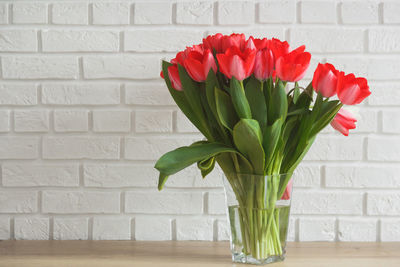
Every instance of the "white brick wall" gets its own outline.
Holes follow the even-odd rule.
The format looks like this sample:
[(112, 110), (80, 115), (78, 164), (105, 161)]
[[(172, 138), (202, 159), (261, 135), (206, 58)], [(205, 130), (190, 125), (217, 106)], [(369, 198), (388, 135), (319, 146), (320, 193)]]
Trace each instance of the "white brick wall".
[[(159, 76), (161, 59), (171, 59), (177, 50), (198, 42), (207, 34), (241, 32), (258, 37), (287, 38), (293, 46), (304, 44), (313, 53), (312, 68), (320, 61), (332, 62), (344, 71), (366, 76), (370, 83), (372, 95), (357, 111), (359, 118), (358, 129), (346, 138), (328, 129), (321, 134), (297, 172), (288, 241), (400, 241), (400, 99), (400, 2), (393, 0), (244, 0), (227, 1), (205, 0), (188, 1), (178, 0), (118, 0), (67, 0), (19, 1), (3, 0), (0, 7), (0, 239), (125, 239), (150, 240), (229, 240), (220, 169), (203, 180), (195, 166), (170, 177), (163, 192), (156, 191), (158, 176), (152, 165), (162, 153), (202, 138), (177, 108)], [(313, 69), (306, 74), (308, 79), (312, 77)]]

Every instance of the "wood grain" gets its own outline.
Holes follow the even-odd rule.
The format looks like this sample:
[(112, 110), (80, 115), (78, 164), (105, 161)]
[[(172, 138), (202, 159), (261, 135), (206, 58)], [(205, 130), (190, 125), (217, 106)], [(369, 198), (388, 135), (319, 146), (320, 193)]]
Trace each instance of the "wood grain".
[[(188, 266), (192, 267), (205, 266), (247, 266), (240, 264), (235, 264), (231, 262), (228, 242), (179, 242), (175, 241), (159, 242), (113, 241), (0, 241), (0, 267), (45, 267), (49, 266), (70, 267), (93, 266), (97, 267), (110, 266), (136, 266), (179, 267)], [(274, 267), (358, 267), (400, 267), (400, 243), (288, 243), (287, 257), (284, 262), (273, 264)]]

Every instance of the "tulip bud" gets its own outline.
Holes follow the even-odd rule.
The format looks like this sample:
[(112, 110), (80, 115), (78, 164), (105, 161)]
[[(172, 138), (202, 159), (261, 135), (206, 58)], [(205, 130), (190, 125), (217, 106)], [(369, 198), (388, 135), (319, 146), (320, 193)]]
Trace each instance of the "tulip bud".
[(332, 119), (331, 125), (332, 127), (343, 134), (343, 135), (348, 136), (349, 132), (349, 129), (355, 129), (356, 127), (355, 122), (357, 122), (357, 120), (353, 115), (352, 113), (344, 109), (340, 109), (333, 120)]
[(338, 80), (339, 76), (338, 78), (339, 73), (332, 64), (326, 63), (324, 64), (318, 64), (317, 68), (314, 73), (312, 84), (313, 87), (316, 92), (320, 92), (324, 97), (330, 97), (334, 96), (337, 92), (337, 88), (339, 84)]

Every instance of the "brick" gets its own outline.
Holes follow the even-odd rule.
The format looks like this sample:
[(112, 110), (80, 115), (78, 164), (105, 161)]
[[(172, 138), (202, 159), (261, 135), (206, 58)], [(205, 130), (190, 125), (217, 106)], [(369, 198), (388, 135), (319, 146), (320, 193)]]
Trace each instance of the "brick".
[(368, 159), (376, 161), (399, 161), (400, 157), (400, 143), (398, 137), (368, 137)]
[(0, 240), (6, 240), (10, 239), (11, 232), (10, 229), (10, 219), (8, 218), (0, 218)]
[(149, 106), (164, 105), (174, 106), (176, 105), (167, 88), (164, 83), (144, 83), (135, 84), (137, 83), (131, 84), (127, 83), (129, 84), (125, 84), (125, 103), (131, 105), (151, 105)]
[(84, 77), (88, 79), (114, 78), (139, 79), (150, 79), (159, 77), (160, 69), (160, 60), (158, 56), (130, 55), (115, 55), (111, 56), (86, 56), (83, 61), (84, 71)]
[(37, 206), (38, 206), (37, 202), (38, 200), (37, 196), (37, 192), (31, 191), (13, 191), (9, 190), (7, 191), (2, 191), (0, 195), (0, 212), (5, 213), (33, 213), (37, 211)]
[(302, 1), (301, 4), (301, 23), (319, 23), (330, 24), (336, 22), (336, 3), (328, 1), (327, 2), (309, 1)]
[(49, 129), (49, 112), (46, 110), (14, 110), (14, 128), (16, 132), (47, 132)]
[(246, 25), (254, 23), (255, 13), (255, 7), (253, 2), (247, 1), (238, 2), (232, 1), (222, 1), (218, 3), (218, 24), (223, 25)]
[(339, 219), (338, 230), (338, 237), (339, 241), (363, 242), (376, 242), (376, 219)]
[(363, 200), (363, 196), (361, 192), (346, 192), (338, 191), (340, 192), (318, 191), (312, 192), (308, 191), (306, 192), (298, 189), (293, 191), (292, 206), (292, 214), (332, 214), (355, 215), (361, 215), (363, 209), (362, 204)]
[(119, 50), (119, 32), (115, 31), (97, 30), (49, 30), (42, 30), (42, 41), (43, 51), (48, 52), (115, 52)]
[(54, 127), (56, 132), (84, 132), (88, 131), (88, 118), (89, 110), (54, 110)]
[(190, 121), (183, 113), (183, 112), (179, 110), (177, 111), (176, 120), (176, 128), (177, 132), (184, 133), (199, 133), (199, 131)]
[(98, 132), (130, 132), (131, 122), (130, 110), (97, 110), (93, 112), (93, 131)]
[(354, 56), (344, 57), (334, 57), (328, 58), (328, 62), (334, 64), (336, 68), (342, 70), (346, 72), (352, 72), (356, 74), (356, 76), (368, 77), (369, 80), (379, 80), (398, 79), (398, 76), (394, 73), (400, 72), (400, 58), (394, 55), (389, 56), (391, 57), (374, 57), (366, 58)]
[(400, 188), (400, 178), (398, 174), (400, 173), (400, 168), (395, 166), (326, 166), (326, 179), (325, 183), (327, 187), (346, 188), (373, 188), (371, 189), (380, 188)]
[(217, 240), (220, 241), (226, 241), (230, 240), (230, 236), (231, 234), (229, 226), (226, 220), (219, 220), (221, 219), (217, 220)]
[(295, 1), (291, 0), (282, 0), (278, 1), (264, 1), (259, 4), (258, 12), (259, 22), (262, 23), (291, 23), (295, 22), (296, 14), (296, 5)]
[(0, 83), (0, 94), (1, 96), (0, 101), (0, 105), (33, 105), (37, 104), (37, 90), (35, 84), (24, 84), (4, 83)]
[(93, 223), (93, 240), (131, 240), (130, 227), (130, 218), (123, 217), (121, 218), (94, 218)]
[(185, 192), (169, 192), (163, 191), (159, 192), (155, 190), (151, 192), (143, 192), (139, 191), (131, 192), (126, 192), (125, 201), (125, 211), (131, 213), (160, 214), (201, 214), (203, 209), (203, 201), (202, 194), (198, 192), (189, 193)]
[(350, 1), (348, 2), (343, 2), (341, 5), (341, 17), (344, 24), (374, 24), (378, 23), (378, 3), (374, 1)]
[(172, 111), (170, 110), (155, 111), (149, 110), (136, 110), (135, 113), (135, 128), (136, 132), (144, 133), (147, 132), (172, 132)]
[(74, 79), (78, 78), (79, 69), (78, 68), (78, 61), (77, 57), (59, 56), (47, 56), (40, 56), (42, 57), (34, 56), (6, 56), (2, 57), (2, 62), (3, 78), (12, 79), (52, 79), (50, 78), (59, 79)]
[(134, 24), (148, 24), (157, 25), (155, 24), (163, 25), (172, 23), (172, 7), (171, 3), (167, 2), (152, 2), (148, 1), (150, 2), (135, 3), (134, 10)]
[[(343, 29), (321, 28), (315, 28), (311, 29), (296, 29), (295, 31), (291, 31), (291, 44), (294, 48), (305, 43), (306, 45), (308, 51), (324, 53), (329, 52), (362, 52), (364, 44), (363, 43), (364, 34), (362, 30), (352, 29)], [(306, 44), (305, 40), (307, 40)]]
[(47, 23), (47, 5), (43, 3), (39, 3), (35, 2), (37, 3), (13, 3), (12, 6), (12, 12), (13, 23), (18, 24), (38, 24)]
[(129, 24), (130, 8), (129, 3), (113, 3), (92, 3), (93, 15), (93, 24), (110, 25), (118, 25)]
[(94, 83), (87, 83), (75, 84), (69, 83), (55, 84), (47, 83), (42, 85), (42, 101), (44, 104), (67, 105), (105, 105), (120, 104), (120, 88), (118, 84), (114, 83), (104, 83), (100, 84)]
[(400, 133), (400, 123), (398, 119), (398, 114), (400, 113), (396, 110), (384, 110), (382, 113), (382, 128), (383, 132), (390, 133)]
[(49, 218), (15, 218), (15, 224), (14, 228), (15, 234), (15, 240), (49, 240)]
[(55, 136), (51, 136), (43, 138), (43, 158), (48, 159), (118, 159), (120, 152), (120, 138), (115, 136), (65, 136), (61, 137)]
[(388, 242), (393, 242), (400, 241), (400, 220), (398, 219), (382, 219), (381, 222), (381, 235), (380, 237), (381, 241)]
[(205, 25), (209, 25), (213, 24), (213, 3), (209, 2), (184, 2), (180, 3), (177, 3), (176, 20), (177, 24), (186, 24)]
[(225, 199), (225, 192), (209, 192), (208, 195), (208, 206), (207, 208), (208, 214), (226, 214), (227, 210), (227, 207)]
[(296, 223), (297, 219), (290, 216), (289, 219), (289, 223), (287, 231), (287, 236), (286, 241), (291, 242), (297, 241), (296, 240)]
[(374, 52), (379, 52), (384, 53), (386, 52), (391, 53), (396, 52), (400, 52), (400, 44), (399, 46), (400, 38), (400, 33), (395, 29), (370, 29), (368, 34), (369, 40), (369, 51)]
[(165, 187), (172, 187), (176, 188), (185, 187), (191, 187), (212, 188), (223, 188), (222, 172), (217, 165), (214, 170), (204, 179), (202, 178), (201, 174), (196, 165), (191, 165), (193, 166), (188, 167), (173, 175), (171, 175), (165, 184)]
[(45, 213), (55, 213), (59, 214), (68, 213), (120, 213), (120, 192), (109, 192), (87, 191), (61, 191), (51, 190), (42, 192), (42, 211)]
[(53, 238), (56, 240), (88, 240), (88, 218), (55, 218), (54, 221)]
[(8, 132), (10, 129), (10, 111), (6, 110), (1, 110), (0, 113), (0, 132)]
[(0, 140), (0, 159), (36, 159), (38, 156), (38, 141), (39, 141), (37, 137), (11, 137), (3, 136)]
[(374, 83), (369, 85), (371, 86), (369, 87), (373, 88), (374, 93), (369, 96), (368, 99), (368, 104), (372, 106), (400, 106), (400, 86), (396, 83)]
[(310, 150), (305, 157), (306, 160), (362, 160), (362, 155), (363, 139), (358, 136), (349, 136), (345, 138), (342, 136), (319, 136), (311, 147)]
[(52, 22), (55, 24), (59, 24), (80, 25), (88, 25), (88, 5), (85, 3), (53, 3), (52, 6)]
[(4, 186), (22, 187), (45, 186), (79, 186), (79, 174), (78, 165), (50, 165), (36, 164), (32, 165), (28, 164), (4, 164), (2, 167), (2, 180)]
[(171, 240), (171, 221), (169, 218), (153, 216), (140, 216), (135, 218), (135, 240), (144, 241), (156, 241)]
[(38, 50), (38, 45), (37, 34), (35, 30), (0, 30), (0, 50), (3, 52), (34, 52)]
[(301, 218), (299, 221), (299, 241), (335, 241), (335, 218)]
[(383, 22), (386, 24), (396, 24), (400, 23), (400, 18), (398, 15), (400, 12), (400, 3), (396, 1), (385, 1), (383, 4)]
[[(202, 32), (190, 30), (166, 30), (158, 31), (154, 30), (150, 31), (146, 30), (137, 30), (133, 31), (129, 31), (125, 32), (124, 51), (149, 52), (175, 52), (179, 50), (185, 49), (186, 46), (189, 46), (193, 43), (198, 43), (202, 40), (203, 34)], [(142, 40), (139, 43), (138, 40)], [(161, 43), (160, 40), (164, 40)]]
[(8, 7), (6, 3), (1, 3), (0, 6), (0, 24), (7, 24), (8, 22)]
[(293, 179), (294, 187), (318, 187), (320, 184), (321, 177), (320, 172), (320, 167), (318, 166), (306, 166), (300, 165), (300, 166), (296, 168), (296, 172), (294, 174), (292, 178)]
[(202, 240), (213, 241), (213, 219), (205, 218), (176, 218), (177, 236), (177, 240)]
[(394, 193), (388, 192), (369, 192), (367, 195), (367, 215), (380, 215), (385, 216), (396, 215), (396, 216), (400, 215), (400, 207), (398, 204), (400, 200), (400, 194), (395, 192)]
[(189, 145), (194, 142), (194, 139), (184, 138), (151, 138), (129, 137), (125, 137), (125, 158), (133, 160), (155, 160), (159, 158), (162, 154), (175, 149), (181, 146), (185, 146)]
[[(372, 110), (361, 109), (353, 113), (355, 114), (358, 121), (356, 123), (356, 129), (353, 130), (353, 133), (372, 133), (377, 131), (378, 123), (377, 116), (377, 112)], [(353, 110), (348, 109), (351, 111)]]
[(85, 186), (92, 187), (151, 187), (156, 188), (158, 181), (158, 174), (156, 170), (153, 165), (133, 164), (126, 165), (116, 164), (85, 164), (83, 170), (84, 182)]

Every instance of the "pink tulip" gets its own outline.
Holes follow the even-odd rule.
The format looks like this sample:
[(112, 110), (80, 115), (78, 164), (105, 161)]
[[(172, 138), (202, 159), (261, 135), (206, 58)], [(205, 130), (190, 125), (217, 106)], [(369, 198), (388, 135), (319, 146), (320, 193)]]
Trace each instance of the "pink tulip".
[(343, 134), (343, 135), (348, 136), (349, 132), (349, 129), (355, 129), (356, 127), (355, 122), (357, 122), (357, 120), (353, 115), (352, 113), (344, 109), (340, 109), (333, 120), (332, 119), (331, 125), (332, 127)]
[(256, 55), (254, 69), (254, 76), (259, 80), (265, 80), (272, 76), (274, 69), (274, 59), (273, 54), (271, 50), (267, 48), (258, 51)]

